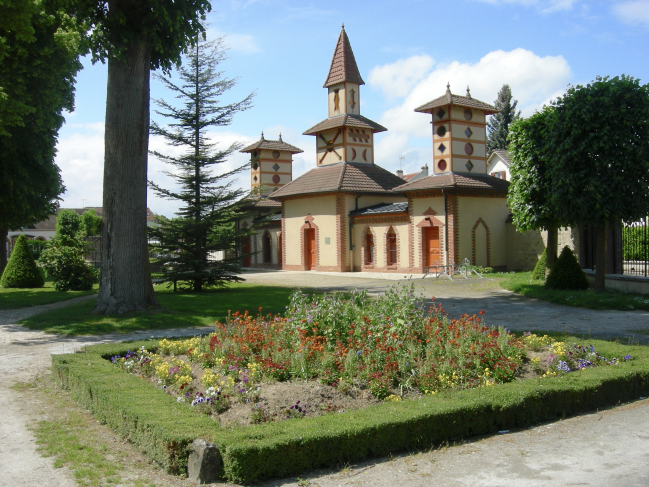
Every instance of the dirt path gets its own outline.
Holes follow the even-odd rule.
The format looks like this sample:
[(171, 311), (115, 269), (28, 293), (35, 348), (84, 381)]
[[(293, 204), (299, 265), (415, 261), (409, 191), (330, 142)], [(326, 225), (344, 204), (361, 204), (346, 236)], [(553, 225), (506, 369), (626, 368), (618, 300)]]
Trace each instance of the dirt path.
[[(435, 452), (369, 462), (336, 471), (322, 471), (305, 477), (311, 486), (368, 485), (385, 486), (400, 485), (411, 487), (423, 485), (473, 486), (480, 485), (525, 487), (571, 485), (610, 486), (649, 486), (649, 399), (610, 410), (582, 416), (509, 434), (496, 436)], [(87, 344), (160, 336), (192, 335), (209, 331), (211, 327), (143, 332), (135, 334), (68, 338), (29, 330), (15, 323), (21, 319), (95, 297), (87, 296), (68, 301), (16, 310), (0, 310), (0, 487), (29, 486), (75, 486), (66, 468), (54, 469), (52, 459), (42, 457), (37, 453), (34, 437), (26, 426), (33, 413), (19, 394), (9, 387), (16, 382), (27, 381), (50, 367), (50, 354), (71, 352)], [(646, 328), (649, 324), (649, 312), (603, 312), (564, 307), (523, 298), (501, 290), (489, 280), (443, 282), (425, 280), (415, 283), (424, 296), (436, 296), (450, 314), (486, 310), (487, 323), (518, 329), (545, 329), (591, 334), (595, 336), (633, 336), (632, 328)], [(245, 275), (249, 282), (308, 287), (330, 290), (363, 287), (374, 293), (383, 292), (395, 279), (368, 279), (313, 273), (258, 273)], [(267, 487), (298, 484), (296, 478), (266, 483)]]

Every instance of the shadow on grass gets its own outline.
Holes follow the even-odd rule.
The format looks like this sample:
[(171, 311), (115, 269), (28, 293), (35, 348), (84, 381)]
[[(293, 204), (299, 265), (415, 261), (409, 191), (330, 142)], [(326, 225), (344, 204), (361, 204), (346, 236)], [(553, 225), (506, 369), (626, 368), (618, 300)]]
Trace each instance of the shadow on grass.
[(175, 293), (165, 290), (155, 290), (161, 308), (121, 315), (97, 315), (93, 313), (94, 303), (84, 303), (48, 312), (25, 319), (19, 323), (30, 329), (66, 335), (90, 335), (114, 333), (127, 333), (143, 330), (152, 330), (213, 325), (216, 320), (224, 320), (230, 311), (248, 311), (252, 314), (258, 314), (261, 307), (263, 314), (284, 312), (293, 291), (291, 288), (237, 284), (226, 289), (194, 293)]
[(54, 287), (52, 282), (46, 282), (43, 288), (22, 289), (8, 288), (0, 288), (0, 310), (21, 308), (39, 305), (50, 304), (74, 298), (98, 293), (98, 285), (94, 285), (93, 290), (87, 291), (57, 291)]
[(539, 280), (531, 280), (531, 272), (523, 272), (504, 276), (501, 280), (501, 287), (528, 297), (563, 305), (600, 310), (616, 310), (625, 311), (640, 310), (649, 311), (649, 295), (622, 292), (611, 290), (599, 293), (592, 289), (582, 290), (559, 290), (546, 288), (543, 282)]

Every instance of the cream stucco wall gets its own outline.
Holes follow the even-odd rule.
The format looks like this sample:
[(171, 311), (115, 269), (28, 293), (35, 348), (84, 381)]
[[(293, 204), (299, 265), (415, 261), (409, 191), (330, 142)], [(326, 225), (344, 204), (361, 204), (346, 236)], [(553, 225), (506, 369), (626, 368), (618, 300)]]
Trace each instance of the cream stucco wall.
[[(452, 145), (452, 153), (454, 157), (463, 156), (467, 156), (465, 150), (465, 146), (467, 142), (463, 140), (461, 141), (453, 140)], [(473, 148), (473, 153), (468, 157), (486, 157), (486, 145), (477, 141), (471, 141)]]
[[(336, 195), (288, 200), (284, 202), (284, 226), (285, 230), (284, 243), (286, 247), (286, 264), (300, 266), (304, 263), (301, 246), (302, 236), (302, 228), (305, 223), (305, 217), (310, 214), (313, 218), (313, 223), (318, 227), (317, 238), (317, 261), (319, 266), (337, 266), (336, 223)], [(330, 244), (324, 243), (328, 237)]]
[[(452, 160), (452, 170), (456, 172), (470, 173), (475, 174), (486, 174), (486, 161), (467, 157), (460, 157), (454, 156)], [(470, 172), (466, 166), (469, 160), (473, 163), (473, 167)]]
[[(343, 113), (360, 114), (360, 88), (358, 84), (350, 83), (339, 83), (328, 87), (328, 116), (331, 117), (339, 115)], [(336, 89), (338, 90), (339, 100), (339, 110), (335, 110), (335, 104), (334, 102)], [(354, 89), (354, 107), (350, 106), (351, 98), (351, 90)]]
[[(452, 137), (460, 139), (465, 139), (472, 142), (475, 141), (479, 141), (486, 142), (486, 131), (485, 127), (478, 127), (468, 124), (464, 124), (459, 121), (455, 121), (452, 125)], [(465, 133), (465, 132), (467, 128), (470, 128), (473, 133), (469, 139)]]
[[(490, 266), (507, 266), (506, 222), (509, 212), (505, 198), (459, 196), (458, 201), (459, 247), (459, 259), (461, 263), (467, 257), (472, 262), (472, 229), (480, 217), (489, 228), (491, 256)], [(476, 251), (476, 257), (480, 254)]]
[[(464, 116), (465, 107), (453, 106), (451, 109), (451, 118), (460, 121), (467, 121)], [(477, 123), (485, 123), (486, 118), (483, 111), (475, 109), (471, 109), (472, 115), (470, 122)]]
[(386, 223), (372, 223), (370, 219), (357, 219), (354, 226), (353, 233), (354, 247), (354, 268), (366, 267), (363, 261), (363, 250), (366, 244), (365, 235), (366, 229), (370, 228), (375, 237), (374, 242), (375, 247), (373, 269), (387, 269), (387, 234), (391, 226), (397, 235), (398, 242), (397, 269), (409, 267), (408, 244), (408, 222), (402, 222), (390, 224)]
[(487, 167), (487, 173), (490, 174), (496, 172), (506, 172), (506, 180), (510, 182), (511, 178), (509, 168), (496, 154)]
[(446, 225), (444, 197), (426, 197), (424, 198), (416, 198), (412, 200), (413, 228), (413, 240), (412, 244), (414, 249), (414, 259), (413, 263), (414, 267), (420, 267), (422, 264), (422, 256), (420, 251), (422, 243), (422, 229), (416, 225), (421, 223), (426, 217), (424, 214), (429, 208), (436, 212), (435, 218), (445, 224), (440, 229), (440, 251), (441, 257), (444, 263), (446, 262)]

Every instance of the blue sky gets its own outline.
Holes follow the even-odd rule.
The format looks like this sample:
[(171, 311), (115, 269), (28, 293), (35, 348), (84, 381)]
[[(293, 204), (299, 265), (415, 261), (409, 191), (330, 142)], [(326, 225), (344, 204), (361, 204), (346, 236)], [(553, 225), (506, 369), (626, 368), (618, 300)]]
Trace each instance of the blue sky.
[[(411, 109), (444, 93), (448, 81), (455, 94), (464, 94), (468, 83), (473, 97), (492, 104), (501, 86), (508, 82), (525, 116), (565, 91), (568, 84), (584, 84), (599, 76), (628, 74), (649, 84), (649, 0), (459, 0), (442, 2), (426, 0), (338, 2), (319, 2), (259, 0), (213, 2), (209, 17), (209, 39), (225, 35), (229, 58), (221, 65), (228, 77), (237, 77), (240, 83), (224, 97), (224, 102), (233, 102), (255, 91), (254, 108), (235, 117), (233, 125), (213, 131), (212, 139), (222, 144), (256, 141), (262, 129), (267, 138), (276, 138), (280, 131), (284, 140), (305, 150), (295, 158), (294, 177), (315, 166), (315, 140), (301, 133), (327, 116), (326, 90), (322, 88), (343, 21), (366, 85), (361, 88), (361, 113), (387, 127), (389, 131), (376, 137), (376, 163), (391, 171), (399, 169), (399, 158), (404, 155), (403, 171), (414, 172), (432, 159), (429, 118)], [(76, 109), (60, 132), (57, 160), (67, 189), (62, 207), (101, 206), (103, 131), (106, 89), (106, 66), (85, 61), (77, 81)], [(172, 184), (161, 172), (169, 168), (153, 158), (149, 159), (149, 178), (161, 184)], [(149, 194), (149, 207), (155, 212), (171, 216), (176, 208), (173, 202), (163, 201)], [(152, 98), (170, 97), (158, 81), (152, 80)], [(151, 138), (150, 147), (161, 151), (168, 150), (160, 139)], [(246, 161), (246, 155), (235, 155), (227, 166), (233, 167)], [(249, 180), (245, 172), (239, 184), (245, 186)]]

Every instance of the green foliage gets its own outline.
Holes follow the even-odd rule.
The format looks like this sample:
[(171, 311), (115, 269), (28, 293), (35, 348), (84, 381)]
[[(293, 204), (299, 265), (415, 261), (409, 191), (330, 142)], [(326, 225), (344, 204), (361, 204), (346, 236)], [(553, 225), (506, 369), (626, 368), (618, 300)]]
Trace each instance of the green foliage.
[(35, 262), (24, 235), (20, 235), (15, 246), (8, 263), (0, 279), (0, 284), (6, 288), (39, 288), (44, 286), (44, 280)]
[(72, 0), (77, 17), (93, 27), (89, 32), (86, 39), (92, 54), (93, 62), (106, 60), (110, 58), (123, 59), (126, 51), (132, 46), (145, 42), (151, 47), (150, 68), (168, 71), (175, 65), (180, 65), (181, 55), (189, 45), (194, 45), (199, 34), (205, 33), (200, 20), (205, 20), (205, 14), (212, 10), (209, 0), (178, 0), (173, 2), (158, 0), (128, 0), (120, 2), (110, 2), (106, 0)]
[(470, 436), (493, 433), (500, 430), (518, 428), (628, 401), (649, 395), (649, 352), (646, 347), (629, 347), (613, 343), (591, 340), (599, 352), (607, 357), (633, 355), (632, 361), (534, 381), (521, 381), (485, 388), (451, 392), (393, 403), (385, 403), (366, 409), (278, 423), (268, 423), (238, 428), (222, 428), (207, 416), (196, 414), (167, 394), (135, 376), (117, 371), (107, 358), (143, 347), (153, 347), (154, 341), (91, 346), (82, 354), (53, 355), (52, 372), (58, 382), (101, 421), (140, 447), (156, 462), (173, 473), (184, 474), (191, 443), (195, 438), (204, 438), (217, 444), (223, 464), (222, 476), (230, 482), (249, 483), (271, 477), (284, 477), (326, 466), (383, 456), (405, 450), (421, 449)]
[(179, 281), (195, 291), (201, 291), (203, 287), (222, 286), (225, 282), (240, 280), (235, 274), (240, 268), (236, 257), (213, 262), (211, 257), (215, 252), (233, 250), (239, 237), (234, 231), (234, 222), (242, 218), (240, 201), (246, 192), (232, 189), (229, 179), (247, 166), (242, 166), (230, 171), (216, 171), (241, 145), (234, 144), (224, 149), (216, 149), (214, 144), (209, 142), (206, 131), (211, 127), (228, 126), (236, 113), (247, 110), (251, 105), (252, 94), (241, 101), (225, 105), (220, 104), (220, 96), (235, 85), (235, 80), (224, 78), (218, 67), (225, 57), (221, 39), (210, 42), (199, 42), (187, 55), (187, 67), (181, 67), (177, 73), (183, 84), (177, 85), (167, 77), (157, 76), (183, 103), (180, 109), (163, 100), (155, 100), (161, 111), (156, 112), (173, 121), (167, 128), (152, 122), (151, 132), (164, 137), (169, 145), (185, 149), (184, 154), (176, 157), (154, 152), (150, 153), (178, 169), (169, 175), (178, 182), (180, 190), (167, 190), (149, 181), (150, 186), (161, 197), (178, 201), (182, 204), (176, 219), (159, 217), (157, 226), (149, 227), (149, 241), (156, 242), (152, 247), (165, 271), (161, 277), (166, 281), (175, 283)]
[(649, 229), (646, 225), (630, 226), (625, 225), (622, 229), (623, 237), (623, 259), (626, 260), (641, 261), (649, 259)]
[(510, 130), (510, 150), (512, 162), (510, 166), (511, 180), (507, 198), (508, 204), (512, 214), (513, 222), (517, 229), (521, 231), (557, 228), (559, 224), (555, 210), (552, 204), (552, 191), (551, 174), (553, 167), (553, 146), (554, 142), (551, 138), (552, 117), (554, 111), (553, 107), (545, 107), (542, 111), (536, 113), (530, 117), (513, 123)]
[[(76, 74), (81, 67), (79, 60), (80, 44), (79, 26), (57, 1), (13, 0), (0, 2), (0, 179), (3, 183), (0, 193), (0, 230), (23, 227), (45, 219), (56, 211), (55, 200), (64, 190), (58, 167), (54, 164), (55, 148), (58, 131), (64, 121), (62, 110), (74, 110), (74, 84)], [(4, 240), (0, 247), (4, 249)]]
[(66, 291), (70, 290), (77, 291), (90, 290), (98, 279), (98, 271), (88, 264), (84, 258), (88, 246), (86, 242), (86, 233), (80, 217), (77, 212), (70, 210), (61, 210), (57, 216), (55, 237), (51, 240), (48, 246), (41, 254), (40, 261), (48, 276), (54, 278), (54, 286), (57, 291)]
[(48, 242), (44, 240), (28, 240), (27, 244), (31, 252), (34, 259), (38, 260), (42, 252), (47, 246)]
[(545, 285), (549, 288), (553, 289), (574, 290), (582, 290), (588, 288), (588, 283), (585, 275), (570, 248), (565, 245), (559, 257), (552, 266), (546, 280)]
[(490, 154), (493, 150), (498, 149), (507, 150), (509, 146), (508, 137), (510, 125), (514, 122), (520, 119), (521, 111), (515, 111), (519, 100), (513, 100), (511, 89), (509, 85), (505, 83), (499, 92), (497, 98), (494, 103), (494, 106), (501, 111), (491, 116), (487, 126), (488, 133), (487, 140), (487, 152)]
[(545, 280), (546, 275), (547, 263), (547, 252), (545, 248), (544, 248), (543, 252), (532, 272), (532, 278), (538, 280)]
[(97, 236), (101, 235), (102, 221), (102, 217), (97, 215), (97, 211), (93, 209), (89, 209), (83, 213), (80, 217), (81, 223), (81, 227), (85, 233), (87, 237)]
[(649, 101), (649, 85), (641, 85), (638, 79), (623, 75), (615, 78), (601, 77), (585, 86), (570, 87), (564, 96), (553, 102), (554, 115), (551, 127), (551, 142), (554, 148), (551, 176), (552, 184), (551, 198), (553, 207), (560, 219), (570, 225), (589, 224), (601, 226), (613, 221), (637, 221), (646, 216), (649, 205)]

